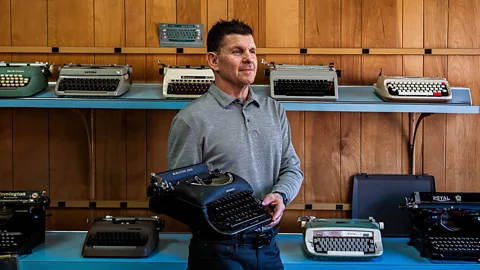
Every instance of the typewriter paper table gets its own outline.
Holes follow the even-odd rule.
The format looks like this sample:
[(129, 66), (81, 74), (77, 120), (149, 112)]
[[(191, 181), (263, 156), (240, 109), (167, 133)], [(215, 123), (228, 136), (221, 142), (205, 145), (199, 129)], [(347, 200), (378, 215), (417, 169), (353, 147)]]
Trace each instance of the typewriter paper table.
[[(188, 254), (189, 234), (181, 233), (160, 233), (160, 240), (158, 248), (150, 257), (138, 259), (90, 258), (82, 258), (80, 254), (86, 232), (47, 232), (46, 237), (46, 242), (34, 249), (32, 254), (20, 257), (20, 270), (36, 270), (40, 269), (59, 270), (98, 270), (102, 269), (109, 270), (131, 270), (186, 269)], [(355, 262), (331, 261), (316, 261), (306, 258), (301, 249), (303, 239), (301, 234), (278, 234), (277, 239), (285, 269), (363, 269), (367, 270), (376, 269), (453, 269), (457, 270), (470, 269), (480, 269), (480, 264), (474, 263), (457, 264), (453, 263), (437, 264), (420, 257), (416, 249), (406, 244), (408, 239), (402, 238), (385, 238), (383, 242), (384, 248), (384, 253), (382, 257), (373, 261)]]

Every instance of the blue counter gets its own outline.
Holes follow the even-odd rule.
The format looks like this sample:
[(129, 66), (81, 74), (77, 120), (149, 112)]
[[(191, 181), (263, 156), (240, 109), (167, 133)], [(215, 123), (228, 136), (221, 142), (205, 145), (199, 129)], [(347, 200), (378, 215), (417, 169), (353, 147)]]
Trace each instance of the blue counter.
[[(160, 242), (157, 250), (149, 258), (133, 259), (92, 258), (81, 258), (81, 249), (87, 232), (48, 232), (46, 236), (46, 242), (34, 249), (32, 254), (21, 256), (20, 261), (20, 270), (36, 270), (40, 269), (57, 270), (98, 270), (102, 269), (109, 270), (141, 270), (178, 269), (186, 269), (188, 254), (188, 246), (190, 235), (182, 233), (160, 233)], [(476, 263), (433, 263), (426, 259), (420, 257), (416, 249), (407, 245), (408, 238), (387, 238), (383, 240), (384, 252), (383, 257), (370, 261), (356, 261), (352, 262), (334, 261), (315, 261), (305, 257), (301, 247), (303, 238), (301, 234), (278, 234), (277, 239), (285, 269), (359, 269), (363, 270), (382, 269), (440, 269), (447, 270), (480, 269), (480, 265)]]

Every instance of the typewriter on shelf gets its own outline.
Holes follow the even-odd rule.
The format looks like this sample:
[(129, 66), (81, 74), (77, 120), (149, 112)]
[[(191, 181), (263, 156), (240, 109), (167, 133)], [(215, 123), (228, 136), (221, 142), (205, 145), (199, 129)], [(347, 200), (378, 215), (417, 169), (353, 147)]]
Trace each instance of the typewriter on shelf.
[(47, 88), (48, 84), (47, 76), (51, 76), (53, 65), (41, 62), (29, 63), (9, 63), (1, 61), (0, 64), (0, 97), (24, 97), (31, 96)]
[(405, 203), (400, 207), (408, 209), (411, 219), (411, 232), (409, 245), (413, 246), (419, 251), (421, 256), (429, 259), (433, 261), (454, 260), (471, 261), (480, 262), (480, 193), (458, 193), (436, 192), (414, 192), (411, 197), (405, 197)]
[(149, 200), (149, 208), (153, 213), (164, 214), (193, 228), (223, 235), (234, 235), (256, 229), (272, 222), (271, 214), (267, 207), (262, 206), (260, 201), (254, 197), (252, 188), (246, 180), (230, 172), (222, 173), (217, 170), (212, 170), (206, 163), (202, 163), (157, 174), (152, 174), (147, 193)]
[(55, 94), (58, 96), (72, 96), (95, 97), (117, 97), (122, 95), (130, 89), (132, 83), (131, 78), (132, 70), (132, 66), (126, 65), (101, 65), (79, 64), (66, 64), (59, 69), (59, 77), (55, 89)]
[(164, 75), (163, 88), (163, 96), (167, 98), (189, 98), (194, 99), (199, 97), (208, 91), (210, 84), (214, 82), (214, 74), (212, 69), (202, 66), (166, 66), (158, 60), (158, 64), (162, 66), (159, 70), (160, 75)]
[(376, 222), (374, 218), (364, 219), (318, 219), (314, 217), (302, 217), (297, 220), (302, 222), (302, 228), (304, 240), (304, 250), (309, 257), (320, 260), (365, 260), (377, 258), (383, 254), (383, 248), (380, 230), (383, 229), (383, 222)]
[(50, 204), (50, 200), (46, 195), (45, 191), (0, 191), (0, 254), (29, 254), (33, 248), (39, 244), (44, 243), (45, 239), (45, 213)]
[(203, 47), (204, 32), (203, 28), (203, 24), (176, 24), (160, 23), (159, 27), (160, 47), (177, 47), (181, 48), (190, 47)]
[(373, 86), (375, 94), (383, 100), (388, 101), (415, 102), (421, 103), (436, 102), (449, 102), (452, 98), (451, 88), (448, 82), (445, 78), (435, 77), (415, 77), (387, 76), (383, 75), (381, 70), (376, 82)]
[(96, 218), (89, 222), (89, 226), (88, 233), (85, 239), (82, 250), (82, 257), (148, 257), (156, 248), (159, 241), (159, 231), (164, 230), (165, 222), (157, 217), (117, 217), (107, 216), (104, 218)]
[(334, 101), (338, 99), (338, 76), (332, 62), (329, 66), (317, 65), (291, 65), (268, 63), (262, 59), (262, 64), (266, 65), (270, 68), (266, 70), (265, 75), (270, 77), (270, 93), (272, 98), (280, 100), (289, 100)]

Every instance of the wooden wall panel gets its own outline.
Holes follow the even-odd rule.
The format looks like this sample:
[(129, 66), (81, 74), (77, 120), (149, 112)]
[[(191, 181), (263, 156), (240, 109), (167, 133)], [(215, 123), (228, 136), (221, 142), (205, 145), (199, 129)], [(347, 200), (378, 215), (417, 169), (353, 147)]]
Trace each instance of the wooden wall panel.
[(331, 0), (320, 1), (312, 0), (305, 0), (305, 47), (318, 47), (335, 48), (340, 46), (341, 33), (340, 29), (341, 23), (341, 1)]
[(94, 20), (95, 46), (106, 46), (121, 47), (125, 46), (125, 19), (124, 0), (94, 0)]
[[(145, 1), (131, 0), (125, 0), (125, 45), (128, 47), (144, 47), (146, 44), (146, 8)], [(130, 54), (125, 56), (125, 63), (133, 66), (132, 82), (136, 83), (146, 82), (146, 55), (134, 55)]]
[(362, 47), (365, 48), (390, 48), (388, 47), (397, 48), (402, 47), (402, 0), (362, 0)]
[(0, 27), (0, 46), (11, 46), (12, 44), (11, 23), (11, 1), (9, 0), (0, 0), (0, 6), (2, 7), (0, 10), (0, 25), (3, 27)]
[(448, 35), (448, 48), (480, 48), (480, 41), (478, 38), (480, 35), (480, 2), (473, 0), (450, 0), (449, 3)]
[(14, 185), (13, 178), (13, 132), (12, 128), (13, 124), (12, 119), (12, 108), (1, 108), (0, 111), (0, 169), (0, 190), (12, 190)]
[[(341, 5), (341, 37), (340, 39), (342, 48), (357, 48), (362, 46), (362, 0), (342, 0)], [(358, 55), (342, 55), (340, 59), (342, 66), (341, 70), (342, 74), (339, 80), (339, 84), (344, 85), (362, 85), (362, 58)]]
[(146, 200), (146, 193), (149, 181), (150, 172), (147, 172), (147, 148), (146, 144), (147, 134), (146, 110), (125, 110), (126, 155), (126, 200)]
[(204, 31), (205, 41), (207, 38), (207, 34), (209, 30), (217, 21), (221, 19), (225, 20), (228, 18), (227, 11), (227, 4), (228, 0), (207, 0), (207, 23), (204, 27)]
[[(265, 28), (265, 47), (304, 47), (304, 0), (261, 0), (260, 5), (264, 1), (265, 14), (261, 13), (258, 15), (265, 18), (265, 25), (259, 24), (260, 28)], [(262, 37), (259, 36), (260, 43), (262, 47)], [(282, 29), (282, 31), (278, 31), (278, 29)], [(259, 33), (260, 35), (264, 33)]]
[(228, 20), (235, 19), (241, 20), (248, 24), (253, 29), (254, 33), (254, 39), (258, 47), (259, 39), (259, 0), (228, 0)]
[[(290, 126), (291, 131), (292, 143), (295, 150), (300, 159), (301, 163), (301, 169), (305, 174), (305, 146), (304, 142), (305, 134), (305, 112), (300, 112), (288, 111), (287, 116)], [(305, 202), (305, 189), (304, 191), (305, 183), (305, 178), (302, 184), (302, 187), (297, 196), (292, 202)]]
[[(12, 36), (12, 46), (47, 46), (47, 0), (12, 0), (11, 3)], [(25, 19), (30, 18), (32, 19)]]
[(158, 33), (159, 29), (158, 24), (161, 23), (176, 23), (176, 0), (146, 0), (146, 46), (151, 47), (159, 47), (159, 37)]
[(94, 23), (93, 0), (77, 1), (48, 0), (48, 46), (94, 46)]
[[(178, 0), (177, 3), (177, 23), (186, 24), (200, 24), (207, 25), (207, 1), (205, 0)], [(206, 55), (177, 55), (177, 65), (207, 65), (206, 59)], [(206, 41), (204, 38), (204, 46), (206, 46)]]

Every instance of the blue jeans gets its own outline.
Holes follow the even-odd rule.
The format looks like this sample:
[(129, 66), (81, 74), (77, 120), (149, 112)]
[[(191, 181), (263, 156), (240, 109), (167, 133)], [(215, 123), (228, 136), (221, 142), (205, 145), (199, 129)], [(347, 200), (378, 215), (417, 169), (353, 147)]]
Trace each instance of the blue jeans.
[(235, 243), (231, 241), (214, 241), (204, 237), (198, 237), (194, 236), (191, 240), (189, 248), (188, 270), (204, 269), (233, 270), (273, 270), (284, 269), (280, 256), (280, 252), (274, 237), (270, 243), (258, 249), (255, 245), (248, 243), (241, 244), (241, 242)]

